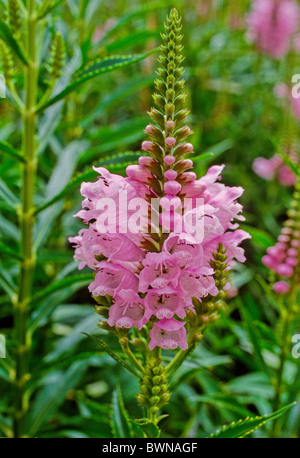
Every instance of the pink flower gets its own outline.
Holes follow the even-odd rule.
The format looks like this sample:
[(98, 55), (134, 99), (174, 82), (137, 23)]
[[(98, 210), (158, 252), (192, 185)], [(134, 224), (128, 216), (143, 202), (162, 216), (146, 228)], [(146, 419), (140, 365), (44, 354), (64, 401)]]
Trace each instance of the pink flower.
[(297, 32), (299, 16), (299, 8), (295, 0), (253, 0), (252, 9), (247, 19), (248, 25), (248, 35), (251, 41), (254, 41), (260, 50), (277, 59), (283, 57), (288, 51), (291, 44), (292, 36)]
[(156, 316), (160, 320), (165, 318), (169, 319), (176, 315), (182, 319), (185, 317), (185, 305), (179, 292), (171, 287), (164, 287), (166, 288), (153, 289), (149, 290), (145, 298), (145, 306), (146, 308), (145, 319), (150, 319), (152, 315)]
[(178, 265), (182, 266), (188, 266), (196, 263), (200, 264), (203, 259), (203, 249), (201, 244), (190, 234), (180, 233), (182, 234), (177, 234), (171, 233), (165, 242), (164, 241), (163, 250), (173, 255), (177, 259)]
[(273, 179), (275, 177), (275, 173), (278, 167), (278, 166), (277, 162), (271, 159), (269, 160), (265, 158), (261, 157), (257, 157), (254, 161), (252, 166), (255, 173), (262, 178), (269, 180)]
[(141, 330), (144, 323), (145, 308), (143, 304), (143, 300), (135, 291), (131, 290), (127, 290), (123, 289), (116, 295), (115, 302), (109, 309), (109, 317), (107, 321), (110, 326), (115, 326), (119, 328), (130, 328), (134, 326)]
[(293, 186), (296, 182), (296, 177), (289, 167), (284, 164), (283, 161), (279, 155), (274, 155), (270, 160), (260, 157), (255, 159), (253, 163), (253, 169), (256, 174), (262, 178), (269, 180), (273, 179), (277, 176), (278, 180), (282, 185), (287, 186)]
[(283, 281), (277, 281), (273, 286), (274, 291), (279, 294), (287, 294), (290, 290), (290, 286), (287, 282)]
[(176, 257), (171, 255), (168, 253), (160, 252), (162, 253), (148, 253), (143, 261), (144, 269), (141, 271), (139, 279), (139, 288), (141, 292), (145, 293), (149, 288), (164, 288), (168, 286), (177, 287), (178, 281), (180, 274), (180, 269)]
[(185, 297), (195, 297), (199, 299), (208, 295), (209, 294), (213, 296), (217, 295), (219, 291), (215, 284), (213, 276), (213, 269), (206, 267), (198, 267), (196, 266), (187, 268), (182, 272), (181, 279), (181, 287)]
[(89, 291), (95, 296), (103, 296), (107, 294), (114, 297), (120, 292), (125, 289), (130, 289), (137, 290), (138, 281), (137, 277), (125, 268), (118, 264), (103, 261), (98, 264), (98, 270), (94, 280), (89, 287)]
[[(287, 279), (291, 278), (297, 275), (297, 270), (300, 242), (299, 244), (300, 232), (290, 227), (284, 227), (281, 232), (275, 245), (267, 249), (267, 254), (262, 259), (263, 264), (271, 270), (275, 272), (278, 276)], [(286, 280), (279, 280), (274, 285), (274, 291), (280, 294), (285, 294), (289, 291), (290, 285)]]
[(182, 350), (186, 350), (188, 347), (186, 340), (186, 331), (184, 326), (184, 322), (180, 322), (172, 318), (170, 319), (164, 319), (154, 324), (152, 329), (150, 333), (151, 340), (149, 344), (150, 350), (158, 346), (164, 349), (175, 349), (179, 346)]

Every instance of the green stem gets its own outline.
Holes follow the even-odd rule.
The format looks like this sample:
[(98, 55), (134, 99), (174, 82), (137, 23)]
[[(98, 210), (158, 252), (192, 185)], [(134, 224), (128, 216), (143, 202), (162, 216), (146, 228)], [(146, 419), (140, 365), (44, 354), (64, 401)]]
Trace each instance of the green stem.
[(24, 421), (28, 406), (25, 399), (25, 386), (30, 377), (28, 370), (28, 362), (30, 347), (30, 340), (27, 328), (29, 302), (31, 297), (32, 279), (35, 262), (35, 258), (32, 239), (34, 222), (33, 211), (33, 200), (36, 171), (35, 144), (36, 122), (35, 106), (37, 93), (37, 69), (35, 39), (37, 21), (35, 14), (35, 4), (34, 0), (28, 0), (27, 5), (28, 14), (26, 18), (27, 50), (29, 62), (25, 69), (25, 106), (22, 112), (23, 125), (22, 140), (22, 146), (25, 162), (22, 166), (22, 203), (20, 211), (21, 246), (21, 252), (23, 259), (21, 263), (18, 299), (14, 309), (17, 350), (16, 365), (15, 398), (14, 437), (22, 437), (24, 434)]
[(165, 373), (170, 375), (174, 373), (182, 364), (185, 360), (196, 347), (196, 343), (190, 345), (188, 349), (184, 351), (180, 350), (175, 357), (165, 369)]
[(120, 338), (119, 341), (122, 348), (124, 352), (137, 370), (143, 374), (144, 373), (144, 369), (137, 359), (136, 358), (129, 347), (127, 338)]
[[(274, 387), (275, 393), (273, 401), (273, 411), (276, 411), (280, 408), (281, 404), (280, 400), (282, 391), (283, 381), (283, 376), (285, 364), (288, 355), (290, 350), (290, 325), (293, 319), (293, 305), (295, 302), (294, 298), (295, 294), (295, 289), (294, 287), (291, 294), (287, 300), (287, 307), (282, 310), (282, 320), (283, 324), (281, 344), (280, 361), (276, 376), (275, 386)], [(273, 421), (271, 433), (271, 437), (278, 437), (280, 434), (280, 424), (279, 417)]]

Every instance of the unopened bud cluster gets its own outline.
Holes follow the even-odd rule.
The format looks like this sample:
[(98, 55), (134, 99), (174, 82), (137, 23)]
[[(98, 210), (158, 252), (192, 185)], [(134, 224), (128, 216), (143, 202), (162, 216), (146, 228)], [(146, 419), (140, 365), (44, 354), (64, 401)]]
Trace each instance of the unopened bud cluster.
[(297, 182), (290, 208), (287, 213), (288, 217), (284, 224), (275, 246), (267, 248), (267, 253), (262, 260), (267, 267), (276, 273), (279, 278), (279, 280), (274, 283), (274, 291), (280, 294), (287, 294), (290, 290), (293, 283), (299, 284), (300, 274), (300, 183)]
[(159, 409), (166, 404), (167, 404), (170, 398), (169, 387), (166, 376), (164, 374), (164, 368), (161, 364), (160, 359), (151, 358), (148, 364), (145, 369), (145, 374), (140, 384), (140, 392), (137, 396), (139, 404), (145, 407), (150, 410), (151, 415), (155, 417)]

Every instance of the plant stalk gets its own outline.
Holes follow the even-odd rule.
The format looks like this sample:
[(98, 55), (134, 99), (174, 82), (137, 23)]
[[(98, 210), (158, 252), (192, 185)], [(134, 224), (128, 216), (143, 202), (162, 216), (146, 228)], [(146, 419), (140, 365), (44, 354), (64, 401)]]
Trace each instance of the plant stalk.
[(35, 14), (35, 0), (27, 0), (27, 6), (28, 14), (26, 18), (26, 34), (28, 59), (29, 63), (25, 68), (25, 106), (22, 112), (23, 129), (22, 134), (22, 148), (25, 162), (22, 166), (22, 202), (19, 216), (21, 235), (21, 252), (23, 260), (20, 267), (20, 275), (18, 297), (14, 310), (15, 328), (15, 335), (17, 347), (15, 391), (14, 437), (22, 437), (24, 433), (24, 422), (28, 406), (25, 400), (25, 386), (30, 377), (28, 370), (28, 363), (30, 348), (30, 340), (27, 325), (32, 286), (32, 280), (35, 262), (35, 256), (33, 248), (33, 228), (34, 224), (33, 205), (34, 188), (36, 173), (35, 142), (36, 122), (35, 106), (37, 95), (37, 78), (38, 66), (36, 58), (36, 48), (35, 41), (37, 21)]

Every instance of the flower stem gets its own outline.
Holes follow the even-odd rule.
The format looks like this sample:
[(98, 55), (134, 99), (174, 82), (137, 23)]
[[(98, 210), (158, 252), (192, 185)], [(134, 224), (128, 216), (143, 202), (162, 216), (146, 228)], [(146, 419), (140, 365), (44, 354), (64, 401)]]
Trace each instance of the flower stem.
[(196, 347), (196, 344), (191, 344), (188, 349), (184, 351), (180, 350), (174, 358), (166, 368), (165, 373), (169, 375), (173, 374), (182, 364), (189, 355), (193, 352)]
[(30, 349), (30, 340), (27, 328), (29, 302), (31, 297), (32, 279), (35, 262), (35, 258), (32, 239), (34, 222), (33, 209), (33, 200), (36, 171), (35, 144), (36, 121), (35, 106), (37, 94), (37, 67), (35, 41), (36, 27), (35, 4), (34, 0), (28, 0), (27, 5), (28, 14), (26, 18), (26, 30), (28, 61), (28, 66), (25, 67), (25, 106), (22, 112), (23, 127), (22, 138), (22, 147), (25, 160), (22, 166), (22, 202), (20, 212), (21, 246), (21, 252), (23, 260), (21, 263), (18, 297), (14, 310), (16, 345), (17, 343), (15, 395), (14, 437), (22, 437), (24, 433), (24, 423), (27, 407), (25, 400), (25, 386), (30, 377), (28, 370), (28, 361)]
[[(273, 411), (275, 412), (280, 408), (281, 404), (280, 400), (282, 391), (284, 369), (286, 360), (289, 353), (290, 345), (290, 326), (293, 319), (293, 304), (295, 304), (295, 299), (296, 291), (293, 287), (291, 294), (287, 300), (287, 307), (282, 310), (282, 335), (281, 344), (280, 361), (276, 376), (275, 386), (274, 387), (275, 393), (273, 403)], [(275, 419), (272, 425), (271, 436), (275, 438), (280, 435), (280, 423), (279, 419)]]
[(137, 370), (143, 374), (144, 373), (144, 369), (130, 349), (128, 343), (128, 339), (125, 337), (119, 339), (120, 344), (124, 352)]

